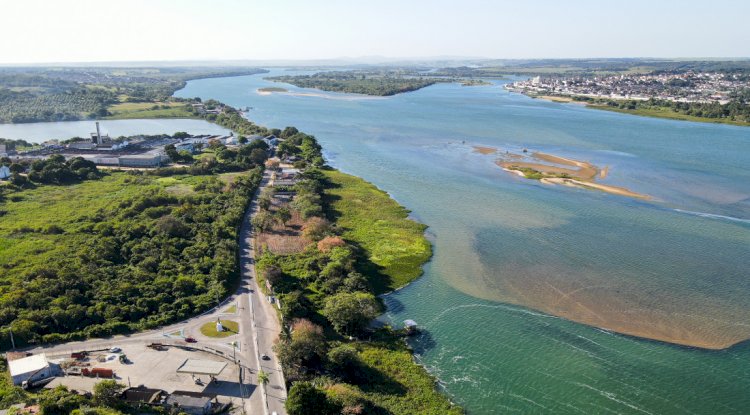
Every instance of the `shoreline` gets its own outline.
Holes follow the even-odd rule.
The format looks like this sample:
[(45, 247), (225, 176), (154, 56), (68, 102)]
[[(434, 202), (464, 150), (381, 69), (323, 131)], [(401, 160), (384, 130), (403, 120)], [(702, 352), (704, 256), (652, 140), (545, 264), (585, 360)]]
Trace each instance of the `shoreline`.
[(740, 122), (722, 118), (714, 118), (700, 117), (683, 114), (672, 111), (667, 108), (646, 110), (647, 109), (634, 109), (632, 110), (606, 106), (606, 104), (599, 104), (576, 100), (571, 96), (538, 95), (527, 93), (515, 89), (505, 88), (511, 92), (521, 94), (533, 99), (541, 99), (550, 102), (565, 104), (573, 104), (582, 106), (588, 108), (644, 117), (701, 123), (732, 125), (742, 127), (750, 127), (750, 122)]

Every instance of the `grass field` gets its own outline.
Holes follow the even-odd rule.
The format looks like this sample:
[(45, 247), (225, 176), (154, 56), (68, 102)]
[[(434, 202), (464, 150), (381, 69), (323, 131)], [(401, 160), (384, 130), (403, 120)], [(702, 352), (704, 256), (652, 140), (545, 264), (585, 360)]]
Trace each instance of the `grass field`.
[(431, 257), (431, 246), (423, 234), (427, 226), (408, 219), (408, 210), (401, 206), (385, 192), (360, 178), (333, 170), (327, 170), (325, 173), (332, 187), (325, 192), (326, 202), (330, 205), (338, 225), (344, 229), (343, 238), (362, 247), (368, 253), (370, 261), (378, 267), (377, 276), (370, 275), (370, 280), (378, 294), (396, 289), (412, 281), (422, 274), (421, 266)]
[[(105, 117), (105, 119), (131, 119), (154, 118), (200, 118), (186, 109), (185, 103), (173, 102), (156, 103), (150, 102), (135, 103), (127, 102), (123, 102), (111, 106), (107, 109), (112, 115)], [(155, 105), (159, 107), (154, 109)], [(166, 106), (169, 108), (162, 108)]]
[(208, 337), (217, 338), (225, 338), (238, 333), (239, 327), (238, 323), (236, 321), (228, 320), (221, 320), (222, 326), (224, 327), (224, 331), (220, 332), (216, 332), (216, 322), (209, 322), (201, 326), (200, 330), (202, 334)]
[[(93, 180), (66, 186), (56, 186), (48, 185), (12, 194), (2, 206), (3, 213), (0, 217), (0, 265), (0, 281), (7, 281), (24, 274), (32, 267), (59, 255), (65, 255), (70, 247), (78, 244), (80, 238), (88, 237), (85, 233), (78, 232), (78, 228), (87, 222), (93, 213), (131, 199), (152, 188), (178, 189), (182, 192), (191, 192), (194, 185), (212, 179), (208, 176), (177, 176), (165, 178), (148, 178), (137, 186), (129, 182), (132, 178), (121, 172), (113, 172), (100, 180)], [(63, 232), (46, 232), (52, 227), (59, 227)]]

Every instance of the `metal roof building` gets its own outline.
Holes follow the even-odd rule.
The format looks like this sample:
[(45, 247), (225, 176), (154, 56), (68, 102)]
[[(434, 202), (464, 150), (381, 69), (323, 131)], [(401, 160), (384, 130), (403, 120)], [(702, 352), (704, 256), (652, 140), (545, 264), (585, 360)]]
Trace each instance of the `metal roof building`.
[(188, 359), (177, 369), (177, 373), (184, 373), (200, 375), (218, 376), (223, 370), (227, 366), (227, 362), (222, 362), (198, 359)]
[(19, 359), (8, 361), (8, 367), (14, 385), (20, 385), (25, 381), (32, 381), (46, 378), (51, 375), (50, 365), (44, 353)]

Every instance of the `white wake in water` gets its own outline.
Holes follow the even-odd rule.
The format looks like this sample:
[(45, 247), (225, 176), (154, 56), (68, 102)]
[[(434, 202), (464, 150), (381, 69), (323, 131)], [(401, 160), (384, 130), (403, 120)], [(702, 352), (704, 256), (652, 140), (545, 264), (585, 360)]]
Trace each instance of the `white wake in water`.
[(714, 214), (703, 212), (698, 212), (679, 209), (672, 209), (675, 211), (680, 213), (712, 219), (721, 220), (727, 220), (741, 223), (750, 224), (750, 219), (746, 219), (729, 216)]

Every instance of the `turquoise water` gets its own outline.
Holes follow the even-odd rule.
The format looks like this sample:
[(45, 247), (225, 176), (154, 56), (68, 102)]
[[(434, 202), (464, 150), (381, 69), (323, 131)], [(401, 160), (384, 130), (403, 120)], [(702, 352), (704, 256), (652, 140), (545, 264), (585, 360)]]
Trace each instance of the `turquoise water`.
[[(177, 96), (215, 98), (232, 105), (252, 108), (248, 116), (260, 124), (276, 127), (291, 125), (318, 136), (332, 165), (373, 182), (413, 211), (414, 218), (427, 223), (436, 254), (420, 280), (386, 297), (390, 320), (416, 319), (425, 333), (412, 341), (419, 359), (438, 377), (444, 390), (471, 413), (750, 413), (750, 341), (720, 351), (681, 346), (615, 333), (619, 332), (692, 344), (725, 345), (750, 337), (750, 175), (750, 128), (660, 120), (592, 110), (572, 104), (550, 103), (508, 93), (499, 86), (472, 87), (444, 84), (384, 99), (318, 92), (287, 86), (292, 94), (259, 95), (256, 88), (274, 85), (257, 76), (192, 80)], [(654, 201), (643, 201), (591, 191), (548, 186), (507, 174), (494, 165), (494, 158), (471, 151), (474, 144), (514, 151), (527, 148), (610, 166), (607, 183), (651, 195)]]
[[(193, 134), (229, 134), (229, 130), (203, 120), (187, 119), (129, 119), (125, 120), (100, 120), (101, 133), (108, 134), (113, 138), (123, 136), (169, 134), (179, 131), (189, 131)], [(34, 143), (39, 143), (54, 139), (62, 140), (74, 137), (89, 137), (90, 133), (95, 131), (95, 121), (85, 121), (53, 122), (19, 124), (0, 124), (0, 137), (11, 139), (21, 139)]]

